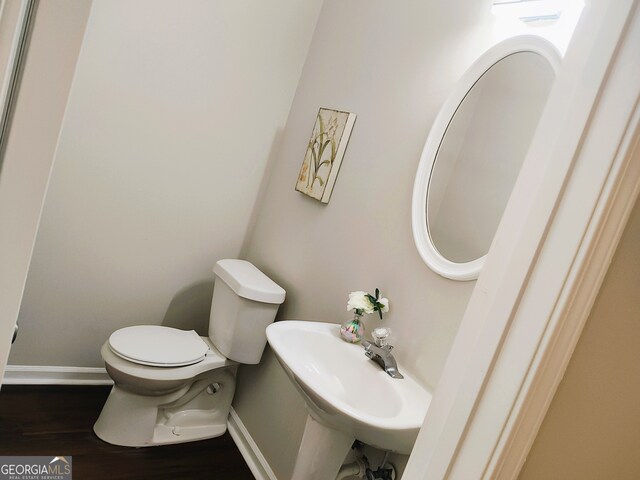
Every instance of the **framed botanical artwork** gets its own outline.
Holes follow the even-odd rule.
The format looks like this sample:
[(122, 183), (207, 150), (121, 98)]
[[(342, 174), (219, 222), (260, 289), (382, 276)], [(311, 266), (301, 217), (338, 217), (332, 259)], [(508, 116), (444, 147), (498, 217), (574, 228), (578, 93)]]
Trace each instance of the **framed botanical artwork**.
[(296, 185), (296, 190), (324, 203), (328, 203), (344, 156), (351, 132), (356, 118), (356, 114), (332, 109), (320, 108), (318, 112), (315, 124), (308, 145)]

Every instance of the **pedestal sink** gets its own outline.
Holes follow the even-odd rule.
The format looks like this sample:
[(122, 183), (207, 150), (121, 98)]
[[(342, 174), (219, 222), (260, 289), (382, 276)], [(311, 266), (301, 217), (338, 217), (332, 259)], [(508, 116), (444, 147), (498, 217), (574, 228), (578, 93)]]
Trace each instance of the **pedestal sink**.
[(362, 345), (345, 343), (341, 338), (338, 324), (299, 321), (282, 321), (270, 325), (267, 329), (268, 341), (280, 363), (305, 401), (309, 413), (292, 480), (330, 480), (334, 479), (355, 438), (374, 447), (406, 454), (410, 453), (431, 401), (431, 393), (414, 380), (399, 366), (399, 371), (405, 375), (405, 379), (393, 379), (376, 364), (365, 356)]

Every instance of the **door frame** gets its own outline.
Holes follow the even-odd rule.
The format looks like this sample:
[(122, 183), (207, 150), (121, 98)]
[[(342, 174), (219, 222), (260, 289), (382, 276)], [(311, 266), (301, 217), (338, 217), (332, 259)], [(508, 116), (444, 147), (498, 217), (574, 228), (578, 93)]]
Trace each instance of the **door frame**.
[(45, 197), (76, 67), (92, 6), (91, 0), (72, 2), (39, 2), (35, 0), (20, 0), (23, 8), (28, 3), (35, 7), (29, 30), (28, 43), (20, 73), (17, 93), (14, 97), (9, 133), (3, 153), (3, 163), (0, 175), (0, 379), (3, 377), (19, 312)]
[[(10, 205), (15, 198), (11, 187), (7, 188), (7, 183), (13, 176), (11, 171), (2, 182), (5, 163), (5, 156), (13, 113), (15, 109), (20, 82), (31, 31), (37, 6), (37, 0), (21, 0), (17, 14), (4, 18), (3, 27), (10, 29), (12, 41), (6, 65), (1, 65), (4, 74), (0, 78), (0, 200), (5, 204), (0, 210), (0, 275), (0, 384), (3, 377), (12, 341), (17, 330), (17, 320), (26, 278), (26, 273), (31, 257), (31, 248), (26, 259), (19, 248), (14, 248), (13, 239), (9, 238), (14, 230), (15, 220), (11, 218)], [(7, 4), (3, 0), (0, 4), (0, 14), (6, 12)], [(39, 221), (40, 211), (34, 212), (36, 225)], [(32, 244), (35, 239), (35, 230), (32, 238), (26, 238)], [(24, 277), (19, 274), (24, 270)], [(47, 170), (46, 174), (47, 180), (49, 175)]]

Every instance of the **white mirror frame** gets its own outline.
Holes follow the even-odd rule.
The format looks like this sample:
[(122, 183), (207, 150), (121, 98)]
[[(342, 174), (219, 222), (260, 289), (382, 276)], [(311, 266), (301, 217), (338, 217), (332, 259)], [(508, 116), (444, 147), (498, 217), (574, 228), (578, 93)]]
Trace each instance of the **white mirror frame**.
[(527, 35), (509, 38), (490, 48), (475, 61), (456, 84), (437, 116), (427, 138), (420, 160), (414, 184), (412, 203), (412, 230), (415, 244), (424, 262), (434, 271), (444, 277), (455, 280), (466, 281), (477, 279), (484, 264), (486, 255), (470, 262), (460, 263), (453, 262), (444, 257), (436, 248), (428, 232), (426, 212), (426, 204), (430, 178), (442, 140), (453, 117), (466, 96), (480, 78), (495, 64), (510, 55), (523, 52), (532, 52), (540, 55), (548, 61), (556, 75), (561, 59), (560, 53), (551, 43), (541, 37)]

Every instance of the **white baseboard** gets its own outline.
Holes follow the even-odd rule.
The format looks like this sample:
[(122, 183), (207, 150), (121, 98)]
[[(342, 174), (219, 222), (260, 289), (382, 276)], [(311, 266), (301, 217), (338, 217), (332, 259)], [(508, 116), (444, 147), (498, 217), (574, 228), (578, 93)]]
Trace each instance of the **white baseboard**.
[(232, 407), (230, 413), (228, 423), (228, 429), (230, 434), (250, 469), (256, 480), (278, 480), (265, 458), (238, 415)]
[(104, 368), (88, 367), (52, 366), (7, 365), (2, 383), (4, 385), (112, 385), (113, 383)]

